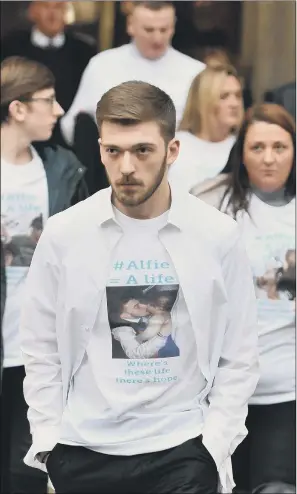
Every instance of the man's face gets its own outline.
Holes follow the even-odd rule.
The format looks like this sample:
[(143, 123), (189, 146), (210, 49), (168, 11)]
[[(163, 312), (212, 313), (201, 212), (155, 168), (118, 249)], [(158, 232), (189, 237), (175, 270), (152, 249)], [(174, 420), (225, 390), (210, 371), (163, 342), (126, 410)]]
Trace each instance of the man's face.
[(28, 102), (22, 102), (14, 101), (10, 107), (10, 112), (13, 119), (20, 125), (21, 125), (27, 138), (30, 142), (35, 141), (46, 141), (51, 137), (53, 129), (59, 117), (63, 115), (64, 111), (55, 99), (55, 93), (54, 89), (47, 89), (36, 92)]
[(133, 10), (128, 20), (128, 34), (133, 38), (138, 49), (142, 55), (144, 57), (152, 60), (160, 58), (166, 51), (171, 42), (174, 33), (175, 23), (175, 13), (172, 6), (165, 7), (159, 10), (155, 11), (149, 9), (144, 6), (136, 6)]
[(136, 299), (131, 299), (124, 305), (123, 310), (124, 314), (135, 318), (143, 317), (148, 315), (147, 305), (145, 304), (140, 303), (140, 301)]
[(168, 145), (167, 149), (158, 124), (154, 122), (149, 122), (126, 126), (119, 124), (107, 122), (103, 122), (101, 129), (100, 149), (102, 162), (106, 169), (107, 175), (113, 191), (114, 196), (120, 204), (126, 207), (136, 207), (143, 204), (152, 197), (157, 190), (167, 179), (167, 170), (169, 165), (174, 162), (178, 154), (179, 144), (174, 138)]
[(40, 31), (44, 34), (49, 37), (53, 37), (60, 33), (64, 30), (65, 24), (65, 17), (67, 2), (61, 1), (33, 1), (30, 6), (29, 14), (31, 20)]

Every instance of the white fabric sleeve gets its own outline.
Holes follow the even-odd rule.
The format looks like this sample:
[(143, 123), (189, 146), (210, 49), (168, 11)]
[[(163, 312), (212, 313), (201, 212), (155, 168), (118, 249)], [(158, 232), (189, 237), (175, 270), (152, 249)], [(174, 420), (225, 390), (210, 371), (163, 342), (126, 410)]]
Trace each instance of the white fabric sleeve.
[(37, 453), (52, 450), (59, 438), (59, 431), (63, 408), (62, 378), (61, 367), (56, 334), (56, 302), (58, 289), (59, 267), (51, 242), (50, 227), (51, 218), (49, 219), (35, 250), (32, 261), (26, 281), (24, 303), (22, 309), (20, 327), (21, 344), (26, 374), (24, 382), (24, 396), (29, 408), (28, 415), (33, 442), (25, 463), (36, 466), (32, 463)]
[(88, 64), (83, 74), (78, 90), (71, 106), (67, 113), (60, 119), (60, 124), (64, 138), (69, 145), (73, 145), (75, 126), (77, 115), (81, 112), (87, 113), (95, 119), (95, 116), (97, 104), (103, 94), (100, 82), (100, 78), (102, 78), (101, 66), (99, 58), (100, 54), (92, 58)]

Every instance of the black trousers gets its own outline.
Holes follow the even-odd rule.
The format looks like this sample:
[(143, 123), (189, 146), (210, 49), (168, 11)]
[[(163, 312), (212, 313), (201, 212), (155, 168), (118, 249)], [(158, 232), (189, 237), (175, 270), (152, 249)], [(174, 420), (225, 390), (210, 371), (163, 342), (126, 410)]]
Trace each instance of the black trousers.
[(39, 470), (29, 467), (24, 464), (23, 459), (31, 444), (31, 438), (27, 416), (27, 406), (23, 394), (23, 382), (25, 375), (24, 366), (19, 367), (5, 368), (3, 374), (1, 401), (1, 493), (6, 494), (19, 494), (23, 493), (44, 494), (47, 492), (47, 475)]
[(250, 405), (246, 425), (248, 430), (248, 434), (244, 441), (239, 445), (232, 458), (234, 480), (236, 484), (235, 492), (250, 493), (258, 487), (269, 483), (280, 482), (295, 485), (296, 479), (296, 401), (269, 405)]
[(132, 456), (116, 456), (97, 453), (82, 447), (57, 444), (47, 460), (47, 466), (50, 478), (57, 494), (68, 493), (124, 494), (213, 494), (217, 493), (218, 477), (217, 469), (213, 459), (202, 443), (201, 436), (188, 441), (181, 445), (164, 451)]

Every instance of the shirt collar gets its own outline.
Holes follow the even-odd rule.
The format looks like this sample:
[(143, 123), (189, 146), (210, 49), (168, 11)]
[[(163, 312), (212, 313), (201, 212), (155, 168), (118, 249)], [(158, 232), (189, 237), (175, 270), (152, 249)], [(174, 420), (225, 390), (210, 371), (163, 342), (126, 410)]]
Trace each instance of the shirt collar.
[[(188, 194), (182, 193), (174, 187), (169, 186), (171, 187), (171, 204), (168, 217), (168, 222), (166, 226), (169, 224), (181, 230), (185, 224), (187, 216), (185, 209), (187, 202), (187, 198)], [(96, 208), (97, 214), (97, 218), (99, 226), (107, 226), (111, 222), (116, 223), (114, 212), (111, 201), (112, 191), (111, 187), (102, 190), (93, 196), (95, 199), (96, 195), (100, 201), (100, 207)]]
[(50, 46), (52, 47), (59, 48), (63, 46), (65, 42), (65, 35), (63, 31), (52, 38), (48, 37), (39, 30), (37, 28), (33, 28), (31, 34), (31, 42), (32, 44), (41, 48), (46, 48)]

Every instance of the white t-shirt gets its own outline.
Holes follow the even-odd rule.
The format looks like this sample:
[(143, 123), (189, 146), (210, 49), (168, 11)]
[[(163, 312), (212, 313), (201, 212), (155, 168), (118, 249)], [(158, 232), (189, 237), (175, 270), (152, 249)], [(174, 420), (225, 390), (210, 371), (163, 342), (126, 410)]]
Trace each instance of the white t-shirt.
[(191, 188), (207, 179), (215, 177), (222, 171), (228, 160), (230, 152), (236, 140), (233, 135), (220, 142), (212, 142), (201, 139), (186, 131), (180, 131), (176, 133), (176, 138), (180, 140), (180, 151), (177, 160), (173, 163), (169, 169), (168, 179), (171, 184), (179, 189), (190, 191)]
[(269, 404), (290, 401), (295, 399), (295, 304), (296, 282), (295, 212), (295, 200), (284, 206), (278, 207), (270, 206), (260, 200), (257, 196), (253, 194), (250, 205), (250, 217), (245, 213), (238, 219), (252, 267), (258, 306), (259, 336), (260, 366), (260, 379), (254, 395), (249, 401), (253, 404)]
[(202, 418), (198, 398), (207, 383), (199, 369), (195, 337), (187, 307), (171, 259), (159, 240), (157, 232), (167, 224), (168, 212), (152, 220), (134, 220), (115, 210), (115, 217), (124, 232), (114, 252), (106, 294), (100, 308), (97, 326), (92, 336), (81, 366), (72, 380), (65, 411), (63, 415), (60, 442), (67, 444), (79, 444), (101, 453), (119, 455), (132, 455), (167, 449), (201, 434)]
[(20, 349), (19, 334), (19, 321), (25, 280), (37, 242), (48, 216), (48, 192), (46, 176), (42, 160), (33, 147), (31, 148), (32, 159), (28, 164), (17, 165), (9, 163), (1, 157), (1, 236), (4, 247), (7, 283), (7, 294), (2, 328), (4, 347), (4, 367), (11, 367), (23, 365)]

